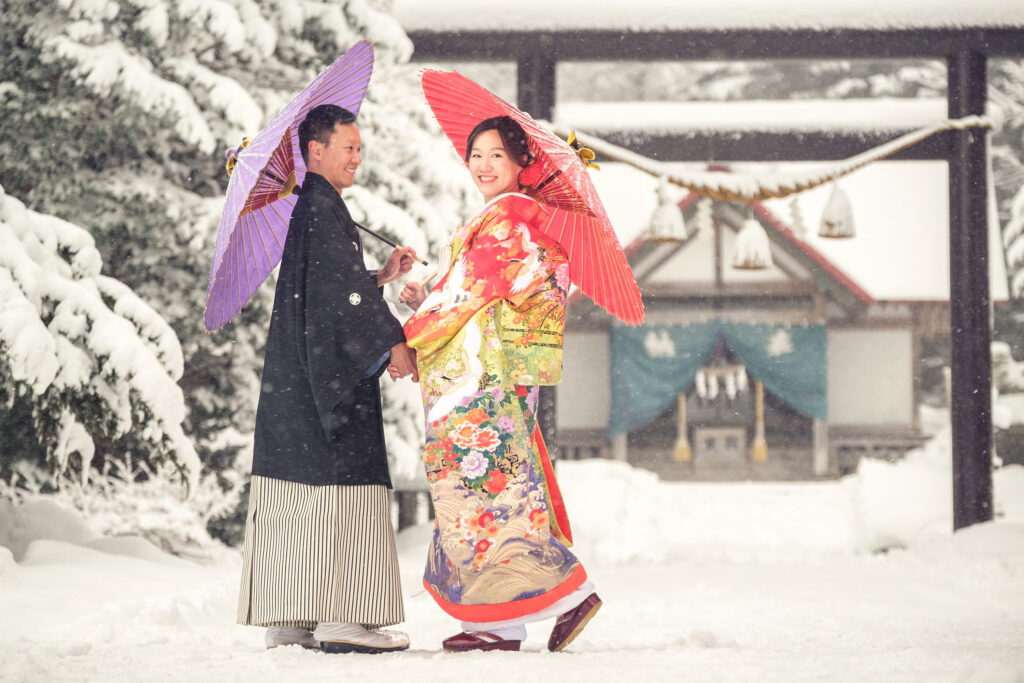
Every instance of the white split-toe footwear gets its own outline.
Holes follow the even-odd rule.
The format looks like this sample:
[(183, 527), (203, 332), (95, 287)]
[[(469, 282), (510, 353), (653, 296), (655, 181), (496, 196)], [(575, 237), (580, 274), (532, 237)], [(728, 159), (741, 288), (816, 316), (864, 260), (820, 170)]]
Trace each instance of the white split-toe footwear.
[(314, 649), (320, 649), (320, 644), (314, 637), (312, 632), (302, 627), (284, 626), (271, 626), (266, 628), (265, 643), (268, 650), (280, 646), (299, 645), (305, 648)]
[(322, 650), (329, 653), (352, 653), (377, 654), (400, 651), (408, 649), (410, 642), (407, 634), (399, 631), (379, 630), (368, 630), (359, 624), (339, 623), (320, 623), (313, 634), (315, 639), (319, 641)]

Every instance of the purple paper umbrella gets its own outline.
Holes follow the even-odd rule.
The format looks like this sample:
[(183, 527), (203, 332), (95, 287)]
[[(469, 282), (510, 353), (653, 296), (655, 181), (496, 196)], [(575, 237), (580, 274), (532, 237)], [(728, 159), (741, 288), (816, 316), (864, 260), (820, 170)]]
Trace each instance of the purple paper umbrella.
[(291, 102), (281, 110), (261, 132), (238, 149), (229, 151), (227, 165), (231, 175), (217, 235), (204, 317), (205, 329), (213, 331), (225, 325), (243, 306), (281, 260), (289, 222), (296, 200), (293, 190), (302, 183), (306, 170), (298, 144), (298, 126), (311, 109), (322, 104), (335, 104), (357, 114), (370, 79), (373, 66), (373, 48), (371, 42), (363, 41), (356, 44), (329, 66)]

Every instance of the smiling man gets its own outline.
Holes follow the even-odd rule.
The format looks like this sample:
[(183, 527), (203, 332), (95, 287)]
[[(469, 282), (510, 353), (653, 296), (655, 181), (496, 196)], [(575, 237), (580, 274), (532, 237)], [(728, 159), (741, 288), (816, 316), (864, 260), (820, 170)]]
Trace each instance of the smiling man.
[(341, 194), (352, 185), (361, 160), (361, 141), (353, 113), (331, 104), (313, 108), (298, 128), (299, 144), (307, 170), (288, 228), (268, 336), (256, 424), (249, 508), (247, 516), (238, 621), (244, 624), (267, 626), (266, 647), (295, 644), (335, 652), (376, 653), (407, 649), (409, 641), (404, 633), (377, 629), (405, 620), (387, 489), (391, 487), (384, 438), (379, 378), (389, 361), (402, 377), (410, 374), (417, 380), (415, 356), (406, 344), (402, 326), (384, 301), (380, 287), (409, 271), (416, 253), (409, 247), (396, 247), (383, 268), (373, 273), (365, 268), (360, 238)]

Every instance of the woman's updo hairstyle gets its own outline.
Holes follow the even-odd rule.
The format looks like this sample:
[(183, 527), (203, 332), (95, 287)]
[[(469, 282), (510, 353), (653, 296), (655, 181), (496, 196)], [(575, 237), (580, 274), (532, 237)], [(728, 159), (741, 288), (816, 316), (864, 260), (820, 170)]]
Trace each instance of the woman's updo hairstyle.
[(486, 131), (495, 130), (501, 139), (503, 145), (511, 160), (521, 167), (527, 167), (533, 160), (533, 156), (529, 150), (527, 135), (518, 122), (507, 116), (500, 116), (483, 120), (477, 124), (468, 137), (465, 155), (465, 160), (468, 164), (473, 145), (477, 136)]

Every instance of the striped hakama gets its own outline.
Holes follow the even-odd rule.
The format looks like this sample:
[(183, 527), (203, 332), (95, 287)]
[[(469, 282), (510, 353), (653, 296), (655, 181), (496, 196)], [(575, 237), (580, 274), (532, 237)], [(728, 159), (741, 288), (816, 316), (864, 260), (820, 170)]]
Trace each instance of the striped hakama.
[(403, 622), (404, 618), (397, 553), (391, 521), (389, 494), (384, 485), (337, 485), (315, 486), (254, 475), (251, 482), (249, 507), (246, 522), (241, 586), (237, 619), (240, 624), (263, 626), (299, 626), (312, 630), (318, 622), (359, 623), (371, 629)]

